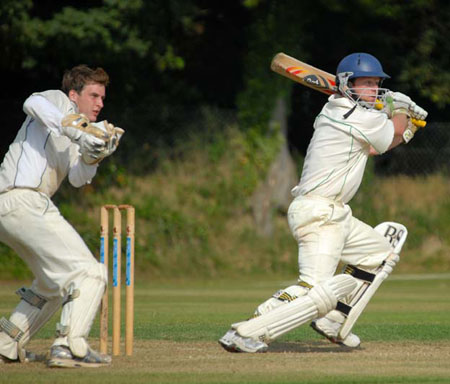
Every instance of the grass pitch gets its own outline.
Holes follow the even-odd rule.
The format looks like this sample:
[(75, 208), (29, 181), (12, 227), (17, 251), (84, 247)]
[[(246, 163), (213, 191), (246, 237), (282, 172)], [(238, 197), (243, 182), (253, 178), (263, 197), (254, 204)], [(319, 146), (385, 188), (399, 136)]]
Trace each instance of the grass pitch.
[[(49, 369), (42, 363), (0, 365), (0, 383), (224, 383), (450, 383), (450, 280), (448, 275), (415, 277), (399, 275), (385, 282), (353, 330), (363, 339), (361, 350), (349, 350), (332, 344), (322, 338), (305, 325), (273, 343), (267, 354), (232, 354), (222, 350), (216, 341), (233, 322), (247, 318), (258, 304), (277, 290), (294, 282), (266, 281), (178, 281), (138, 284), (136, 288), (135, 348), (133, 357), (116, 356), (111, 367), (98, 369)], [(50, 348), (58, 315), (44, 327), (30, 344), (30, 349), (43, 353)], [(13, 292), (18, 286), (7, 283), (0, 288), (0, 316), (7, 316), (17, 301)], [(92, 328), (90, 341), (93, 347), (98, 348), (98, 320)]]

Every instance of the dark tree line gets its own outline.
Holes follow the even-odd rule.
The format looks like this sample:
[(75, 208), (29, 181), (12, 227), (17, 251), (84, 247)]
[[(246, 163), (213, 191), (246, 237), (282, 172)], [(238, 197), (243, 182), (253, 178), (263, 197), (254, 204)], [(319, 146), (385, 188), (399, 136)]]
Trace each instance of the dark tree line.
[(430, 121), (449, 121), (450, 81), (449, 45), (450, 3), (443, 0), (426, 1), (374, 0), (317, 0), (313, 2), (301, 0), (240, 0), (218, 1), (194, 0), (97, 0), (93, 1), (5, 0), (0, 5), (0, 41), (3, 53), (0, 63), (4, 84), (0, 102), (2, 112), (0, 120), (4, 133), (1, 151), (3, 155), (24, 118), (21, 108), (24, 99), (32, 92), (59, 87), (63, 70), (80, 63), (104, 67), (112, 77), (103, 116), (128, 130), (124, 156), (129, 158), (140, 155), (149, 146), (167, 145), (188, 128), (196, 130), (195, 118), (204, 106), (235, 111), (240, 121), (240, 127), (264, 134), (276, 100), (281, 94), (289, 101), (289, 137), (292, 145), (303, 152), (315, 116), (324, 100), (323, 96), (306, 90), (269, 71), (270, 60), (276, 52), (282, 51), (333, 73), (338, 62), (346, 54), (357, 51), (369, 52), (378, 57), (392, 78), (385, 86), (408, 94), (430, 112)]

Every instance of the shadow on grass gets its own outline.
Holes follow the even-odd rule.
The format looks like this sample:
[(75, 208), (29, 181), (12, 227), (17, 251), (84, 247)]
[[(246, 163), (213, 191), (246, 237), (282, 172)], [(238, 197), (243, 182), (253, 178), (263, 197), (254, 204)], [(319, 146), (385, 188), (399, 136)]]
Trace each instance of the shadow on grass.
[(328, 342), (316, 341), (308, 341), (306, 342), (275, 342), (270, 345), (268, 352), (271, 353), (348, 353), (353, 352), (356, 348), (350, 348), (343, 346), (332, 344)]

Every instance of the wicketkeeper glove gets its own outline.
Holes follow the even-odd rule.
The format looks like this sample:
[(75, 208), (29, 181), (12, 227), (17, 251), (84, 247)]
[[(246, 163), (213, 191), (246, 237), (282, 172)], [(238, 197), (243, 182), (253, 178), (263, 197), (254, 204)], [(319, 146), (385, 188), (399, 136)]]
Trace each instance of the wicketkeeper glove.
[(80, 150), (82, 157), (83, 161), (88, 164), (94, 164), (99, 162), (105, 158), (113, 154), (116, 150), (119, 144), (121, 138), (125, 132), (122, 128), (116, 127), (112, 124), (105, 120), (97, 123), (91, 123), (91, 125), (100, 130), (107, 133), (108, 138), (99, 152), (93, 152), (86, 150)]
[(64, 117), (61, 123), (63, 134), (69, 138), (74, 143), (79, 145), (81, 153), (86, 152), (93, 154), (100, 154), (104, 147), (109, 137), (106, 132), (92, 125), (84, 114), (72, 114)]
[(70, 114), (63, 118), (62, 123), (62, 132), (73, 142), (79, 145), (83, 161), (88, 164), (94, 164), (99, 162), (106, 157), (111, 155), (117, 149), (120, 139), (124, 132), (124, 130), (109, 123), (106, 120), (98, 123), (91, 123), (85, 115), (81, 114)]

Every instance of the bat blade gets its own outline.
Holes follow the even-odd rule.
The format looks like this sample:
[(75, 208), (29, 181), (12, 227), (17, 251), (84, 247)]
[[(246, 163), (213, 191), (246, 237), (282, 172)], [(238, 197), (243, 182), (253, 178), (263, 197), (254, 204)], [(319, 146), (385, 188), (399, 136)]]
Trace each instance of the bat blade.
[(292, 80), (326, 94), (330, 95), (336, 93), (337, 89), (335, 80), (335, 76), (296, 59), (283, 53), (278, 53), (273, 57), (271, 64), (271, 69), (275, 72)]

